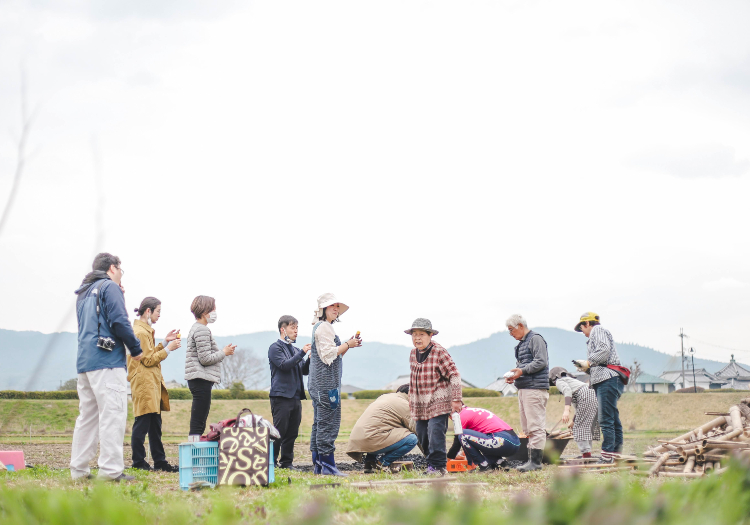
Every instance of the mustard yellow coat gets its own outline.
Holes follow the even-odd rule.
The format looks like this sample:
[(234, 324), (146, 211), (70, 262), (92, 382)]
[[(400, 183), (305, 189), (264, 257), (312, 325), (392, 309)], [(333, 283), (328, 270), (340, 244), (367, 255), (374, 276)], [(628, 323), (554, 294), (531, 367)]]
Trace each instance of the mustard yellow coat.
[(133, 360), (128, 355), (128, 380), (131, 384), (134, 417), (152, 413), (159, 413), (170, 410), (168, 391), (164, 383), (161, 371), (161, 361), (167, 358), (168, 352), (161, 343), (155, 346), (154, 331), (146, 322), (136, 319), (133, 324), (135, 336), (139, 339), (143, 353), (140, 361)]

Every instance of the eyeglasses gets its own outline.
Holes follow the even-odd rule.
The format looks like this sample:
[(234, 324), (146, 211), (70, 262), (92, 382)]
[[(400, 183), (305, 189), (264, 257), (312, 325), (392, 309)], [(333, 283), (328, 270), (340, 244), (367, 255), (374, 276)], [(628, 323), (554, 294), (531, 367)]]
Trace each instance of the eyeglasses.
[(122, 273), (120, 274), (124, 275), (124, 270), (120, 267), (115, 267)]

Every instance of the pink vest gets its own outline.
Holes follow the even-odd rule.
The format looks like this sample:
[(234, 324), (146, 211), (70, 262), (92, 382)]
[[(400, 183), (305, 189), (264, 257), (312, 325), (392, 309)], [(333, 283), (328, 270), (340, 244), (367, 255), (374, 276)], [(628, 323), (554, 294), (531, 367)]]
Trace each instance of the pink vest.
[(460, 413), (461, 423), (463, 428), (487, 434), (505, 431), (513, 429), (510, 426), (496, 415), (486, 409), (465, 407)]

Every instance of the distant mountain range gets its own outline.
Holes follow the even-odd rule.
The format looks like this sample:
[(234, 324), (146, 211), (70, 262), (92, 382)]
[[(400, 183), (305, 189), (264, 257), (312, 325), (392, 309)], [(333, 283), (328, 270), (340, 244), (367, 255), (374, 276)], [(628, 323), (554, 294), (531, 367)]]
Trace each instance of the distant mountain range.
[[(77, 335), (73, 333), (44, 334), (28, 331), (23, 332), (0, 329), (0, 390), (55, 390), (61, 382), (76, 376)], [(343, 383), (366, 389), (378, 389), (399, 376), (409, 373), (409, 347), (368, 341), (363, 347), (349, 351), (344, 359)], [(448, 348), (464, 379), (478, 387), (484, 387), (515, 366), (514, 349), (516, 342), (507, 332), (499, 332), (478, 341)], [(551, 365), (572, 368), (571, 360), (586, 357), (585, 339), (583, 335), (570, 331), (554, 328), (534, 328), (547, 340)], [(629, 365), (638, 359), (645, 372), (658, 376), (666, 369), (680, 369), (679, 358), (639, 345), (618, 342), (617, 347), (622, 363)], [(217, 343), (221, 347), (231, 342), (240, 348), (251, 349), (266, 363), (267, 348), (279, 337), (277, 333), (269, 331), (231, 336), (216, 336)], [(180, 349), (161, 364), (165, 380), (184, 382), (184, 349)], [(695, 366), (715, 373), (727, 363), (703, 359), (695, 359)], [(270, 383), (270, 371), (265, 367), (264, 387)], [(310, 337), (299, 337), (297, 347), (310, 342)], [(41, 361), (47, 347), (50, 351), (45, 361)]]

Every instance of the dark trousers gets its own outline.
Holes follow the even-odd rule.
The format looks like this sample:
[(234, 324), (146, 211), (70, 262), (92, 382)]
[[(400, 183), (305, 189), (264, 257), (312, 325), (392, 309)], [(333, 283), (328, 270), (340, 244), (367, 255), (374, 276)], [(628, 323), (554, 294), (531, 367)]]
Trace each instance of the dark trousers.
[(203, 435), (206, 428), (206, 424), (211, 405), (211, 393), (214, 383), (210, 381), (202, 379), (194, 379), (186, 381), (190, 390), (192, 395), (192, 404), (189, 435)]
[(273, 423), (280, 435), (280, 439), (274, 439), (273, 444), (274, 464), (281, 468), (287, 468), (292, 466), (294, 457), (294, 444), (299, 432), (302, 414), (302, 406), (299, 398), (286, 398), (273, 395), (270, 399), (273, 421)]
[(146, 436), (148, 435), (150, 449), (155, 468), (168, 465), (162, 441), (162, 421), (161, 414), (157, 413), (150, 413), (135, 417), (131, 437), (131, 442), (133, 465), (134, 468), (148, 468), (149, 466), (146, 460), (146, 453), (144, 444)]
[(513, 430), (499, 432), (487, 434), (469, 429), (463, 429), (463, 433), (460, 438), (463, 449), (467, 457), (472, 464), (479, 465), (485, 461), (495, 464), (499, 459), (515, 455), (518, 451), (521, 442)]
[(443, 414), (427, 420), (416, 420), (416, 431), (419, 442), (427, 458), (427, 464), (435, 469), (445, 469), (447, 463), (446, 436), (448, 424), (448, 414)]
[(607, 452), (614, 452), (621, 453), (623, 445), (623, 434), (622, 425), (619, 416), (618, 401), (624, 389), (624, 385), (619, 377), (613, 377), (593, 385), (598, 404), (598, 412), (599, 424), (603, 435), (602, 446), (602, 451)]

